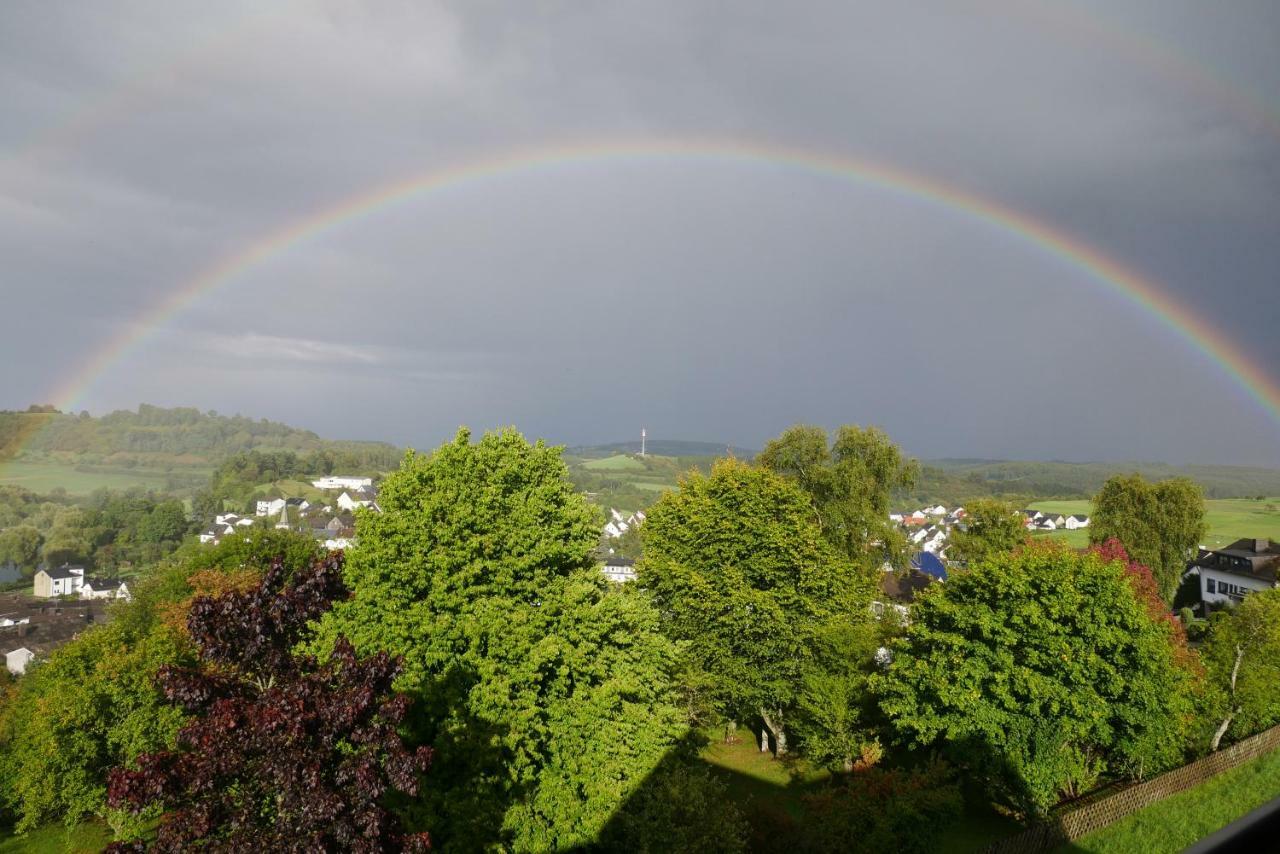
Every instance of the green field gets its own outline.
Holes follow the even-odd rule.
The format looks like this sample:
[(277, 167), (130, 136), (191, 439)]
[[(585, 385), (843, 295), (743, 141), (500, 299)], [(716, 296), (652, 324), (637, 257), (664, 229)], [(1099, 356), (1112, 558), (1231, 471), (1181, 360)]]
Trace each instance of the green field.
[(608, 457), (589, 460), (583, 463), (583, 468), (594, 471), (641, 471), (646, 469), (645, 463), (630, 455), (618, 454)]
[[(1280, 497), (1262, 499), (1210, 499), (1206, 501), (1206, 518), (1208, 533), (1202, 545), (1211, 548), (1218, 548), (1244, 537), (1266, 537), (1280, 542)], [(1036, 501), (1029, 506), (1033, 509), (1065, 514), (1090, 514), (1091, 502), (1084, 500), (1072, 501)], [(1088, 544), (1088, 530), (1060, 531), (1042, 535), (1062, 540), (1072, 546), (1082, 547)]]
[(1179, 851), (1264, 804), (1280, 796), (1280, 750), (1223, 773), (1192, 789), (1171, 796), (1064, 848), (1060, 852), (1089, 852), (1093, 854), (1142, 854)]
[(18, 854), (22, 852), (33, 852), (37, 854), (77, 854), (101, 851), (112, 839), (112, 834), (106, 826), (95, 822), (87, 822), (69, 828), (61, 825), (52, 825), (43, 827), (21, 836), (13, 836), (0, 831), (0, 854)]
[(209, 478), (209, 470), (185, 469), (177, 473), (142, 468), (132, 469), (122, 467), (113, 469), (85, 471), (73, 464), (19, 459), (0, 464), (0, 483), (17, 485), (37, 493), (45, 494), (60, 486), (72, 495), (85, 495), (101, 488), (120, 490), (138, 486), (150, 489), (167, 491), (173, 482), (186, 483)]

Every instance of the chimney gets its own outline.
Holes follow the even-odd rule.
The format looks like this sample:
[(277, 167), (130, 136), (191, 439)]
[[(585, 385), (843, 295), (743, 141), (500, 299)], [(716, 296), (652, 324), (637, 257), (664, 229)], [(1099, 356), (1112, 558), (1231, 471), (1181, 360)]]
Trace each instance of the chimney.
[(1267, 538), (1258, 538), (1254, 540), (1254, 546), (1253, 551), (1256, 553), (1266, 553), (1270, 548), (1270, 540)]

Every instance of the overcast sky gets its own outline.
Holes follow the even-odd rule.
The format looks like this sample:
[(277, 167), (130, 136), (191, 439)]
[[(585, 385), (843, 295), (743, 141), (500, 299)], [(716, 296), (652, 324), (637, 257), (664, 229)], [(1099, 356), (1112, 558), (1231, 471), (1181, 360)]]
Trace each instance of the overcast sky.
[[(953, 185), (1066, 232), (1149, 278), (1223, 334), (1274, 378), (1280, 363), (1280, 3), (1203, 1), (882, 3), (428, 2), (199, 3), (147, 2), (0, 4), (0, 241), (3, 335), (0, 339), (0, 408), (46, 401), (193, 277), (289, 224), (385, 182), (523, 150), (591, 140), (721, 138), (873, 160)], [(68, 403), (98, 413), (146, 402), (281, 419), (328, 435), (433, 446), (464, 422), (476, 429), (514, 423), (529, 435), (575, 444), (654, 436), (757, 446), (792, 422), (880, 424), (915, 455), (1280, 464), (1280, 425), (1212, 360), (1103, 284), (1009, 232), (945, 206), (780, 165), (710, 157), (576, 158), (424, 193), (330, 228), (246, 268), (151, 330)]]

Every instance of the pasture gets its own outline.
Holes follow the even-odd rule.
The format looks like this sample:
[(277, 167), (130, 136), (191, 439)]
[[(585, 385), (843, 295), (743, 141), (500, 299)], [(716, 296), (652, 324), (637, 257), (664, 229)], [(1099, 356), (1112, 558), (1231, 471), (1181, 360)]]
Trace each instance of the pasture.
[(68, 463), (20, 459), (0, 463), (0, 483), (16, 485), (40, 494), (46, 494), (57, 488), (62, 488), (70, 495), (86, 495), (100, 488), (120, 490), (136, 487), (164, 491), (178, 491), (206, 483), (210, 472), (202, 469), (184, 469), (179, 472), (169, 472), (156, 469), (89, 467)]
[[(1210, 499), (1206, 501), (1206, 522), (1209, 530), (1202, 545), (1210, 548), (1220, 548), (1240, 538), (1266, 537), (1280, 542), (1280, 498), (1272, 497), (1259, 499)], [(1033, 509), (1065, 514), (1090, 514), (1091, 502), (1087, 500), (1072, 501), (1040, 501), (1028, 505)], [(1051, 532), (1043, 535), (1062, 540), (1070, 545), (1081, 547), (1088, 544), (1088, 530)]]
[(623, 454), (616, 454), (612, 456), (589, 460), (581, 464), (583, 468), (594, 471), (618, 472), (623, 471), (642, 471), (646, 469), (645, 463), (631, 455)]

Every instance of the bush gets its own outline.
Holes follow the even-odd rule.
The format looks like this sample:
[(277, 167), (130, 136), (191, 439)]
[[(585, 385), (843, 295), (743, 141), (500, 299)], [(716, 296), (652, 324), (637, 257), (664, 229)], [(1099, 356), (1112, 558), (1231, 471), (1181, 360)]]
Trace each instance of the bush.
[(935, 762), (918, 771), (867, 769), (846, 776), (830, 788), (804, 798), (809, 816), (800, 831), (801, 849), (806, 852), (889, 851), (905, 854), (933, 851), (939, 833), (960, 817), (963, 807), (963, 799), (951, 769), (942, 762)]

